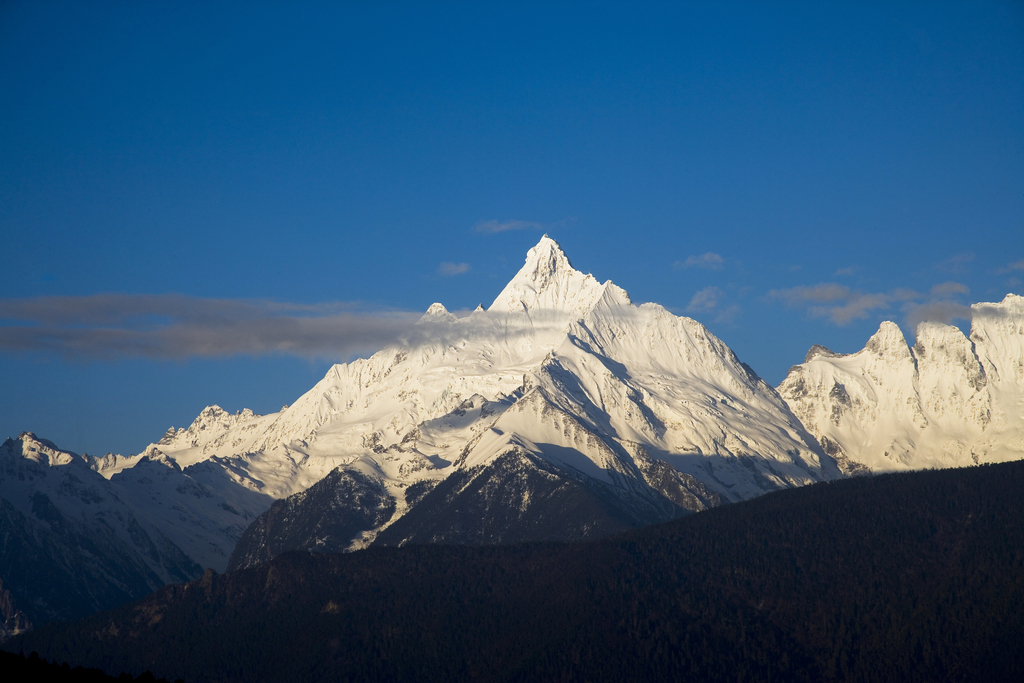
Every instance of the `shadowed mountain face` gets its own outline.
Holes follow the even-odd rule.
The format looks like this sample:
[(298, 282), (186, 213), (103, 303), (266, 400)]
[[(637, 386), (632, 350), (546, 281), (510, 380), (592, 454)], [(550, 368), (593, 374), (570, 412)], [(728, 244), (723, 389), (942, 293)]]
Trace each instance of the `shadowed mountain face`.
[(395, 513), (395, 502), (378, 481), (351, 470), (337, 469), (308, 490), (277, 502), (247, 529), (228, 564), (229, 571), (260, 564), (285, 551), (299, 549), (326, 552), (349, 551), (353, 537), (382, 546), (429, 543), (500, 544), (544, 541), (567, 541), (594, 538), (669, 520), (718, 503), (718, 497), (694, 479), (660, 461), (642, 460), (650, 483), (640, 479), (626, 495), (597, 479), (561, 468), (525, 449), (512, 449), (486, 466), (458, 470), (439, 482), (429, 480), (407, 487), (405, 499), (406, 513), (388, 525)]
[(301, 548), (323, 552), (344, 552), (361, 533), (380, 527), (394, 515), (395, 503), (381, 483), (356, 471), (348, 471), (338, 468), (305, 491), (276, 502), (246, 530), (235, 549), (228, 567), (229, 571), (246, 566), (252, 566), (269, 560), (282, 552)]
[(436, 545), (378, 548), (342, 555), (286, 553), (263, 565), (221, 576), (208, 572), (199, 582), (165, 588), (137, 603), (71, 624), (54, 624), (11, 641), (7, 647), (70, 663), (196, 681), (440, 680), (721, 681), (930, 681), (1022, 680), (1024, 661), (1019, 652), (1024, 626), (1024, 462), (853, 479), (775, 493), (618, 536), (584, 543), (478, 547)]
[(0, 614), (0, 637), (55, 619), (76, 618), (138, 598), (167, 583), (185, 581), (201, 575), (202, 569), (160, 530), (124, 500), (121, 489), (90, 468), (87, 458), (58, 449), (51, 443), (27, 433), (0, 446)]

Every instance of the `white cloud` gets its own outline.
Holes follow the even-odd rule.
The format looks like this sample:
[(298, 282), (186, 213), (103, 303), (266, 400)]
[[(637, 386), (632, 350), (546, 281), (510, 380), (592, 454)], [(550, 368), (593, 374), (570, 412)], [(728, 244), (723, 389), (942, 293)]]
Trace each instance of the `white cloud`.
[(708, 312), (715, 309), (724, 297), (724, 292), (716, 286), (711, 286), (703, 289), (694, 294), (685, 311), (693, 313)]
[(699, 256), (690, 256), (684, 261), (677, 261), (672, 265), (676, 269), (683, 269), (696, 268), (714, 270), (720, 270), (724, 265), (725, 261), (721, 255), (712, 252), (708, 252)]
[(498, 221), (496, 220), (480, 221), (473, 227), (474, 231), (484, 233), (498, 233), (513, 230), (540, 230), (544, 229), (544, 225), (540, 223), (528, 221), (516, 220)]
[(441, 262), (437, 270), (438, 274), (444, 276), (453, 276), (465, 273), (470, 270), (470, 265), (466, 263)]

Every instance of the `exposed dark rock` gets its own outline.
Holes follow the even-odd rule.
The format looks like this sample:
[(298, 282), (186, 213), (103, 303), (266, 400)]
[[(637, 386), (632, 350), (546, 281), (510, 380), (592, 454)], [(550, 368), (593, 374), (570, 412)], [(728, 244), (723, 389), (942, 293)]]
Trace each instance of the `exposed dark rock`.
[(353, 541), (363, 532), (379, 527), (391, 518), (396, 508), (395, 501), (380, 481), (356, 471), (337, 468), (307, 490), (276, 502), (249, 526), (238, 543), (228, 563), (228, 571), (256, 565), (288, 550), (315, 550), (323, 552), (342, 552), (349, 549)]

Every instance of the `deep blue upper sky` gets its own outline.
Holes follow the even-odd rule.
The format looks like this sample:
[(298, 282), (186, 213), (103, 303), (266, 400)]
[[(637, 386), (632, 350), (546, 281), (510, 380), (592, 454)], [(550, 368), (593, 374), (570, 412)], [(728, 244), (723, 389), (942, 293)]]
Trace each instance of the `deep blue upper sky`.
[[(544, 231), (557, 239), (577, 268), (703, 322), (773, 385), (817, 342), (846, 353), (860, 349), (882, 320), (896, 320), (911, 339), (916, 321), (927, 317), (966, 326), (964, 305), (1024, 292), (1024, 6), (1019, 2), (927, 3), (610, 3), (408, 4), (32, 2), (0, 3), (0, 416), (1, 438), (28, 429), (71, 450), (137, 452), (171, 425), (184, 426), (207, 404), (272, 412), (305, 391), (336, 361), (373, 351), (405, 315), (439, 301), (454, 310), (489, 304)], [(291, 340), (296, 316), (311, 326)]]

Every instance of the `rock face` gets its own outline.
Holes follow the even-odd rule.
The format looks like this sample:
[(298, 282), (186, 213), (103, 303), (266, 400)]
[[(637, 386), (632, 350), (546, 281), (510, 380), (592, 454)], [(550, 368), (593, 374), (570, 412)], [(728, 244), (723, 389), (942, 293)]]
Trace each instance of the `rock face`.
[(393, 517), (396, 506), (395, 501), (381, 482), (357, 471), (338, 468), (305, 491), (276, 502), (247, 529), (237, 545), (227, 569), (260, 564), (285, 551), (297, 548), (303, 548), (325, 552), (343, 552), (349, 549), (353, 539), (382, 526)]
[[(775, 391), (736, 358), (732, 351), (698, 322), (675, 316), (656, 304), (633, 305), (624, 289), (576, 271), (556, 243), (545, 236), (528, 254), (525, 265), (489, 306), (460, 319), (434, 303), (407, 339), (366, 359), (333, 367), (322, 381), (281, 414), (267, 417), (249, 434), (239, 425), (210, 434), (205, 453), (224, 454), (224, 444), (243, 444), (248, 454), (224, 455), (249, 476), (278, 467), (272, 481), (262, 483), (278, 494), (332, 470), (339, 474), (262, 516), (232, 560), (231, 568), (244, 567), (286, 548), (362, 547), (370, 543), (445, 542), (484, 543), (581, 538), (618, 531), (774, 490), (842, 476), (831, 457), (825, 455)], [(376, 481), (394, 502), (394, 511), (379, 525), (357, 529), (347, 540), (336, 534), (298, 536), (284, 529), (312, 528), (310, 521), (341, 500), (358, 472), (363, 482)], [(182, 441), (177, 434), (160, 447), (173, 457)]]
[(778, 391), (830, 456), (834, 457), (846, 473), (959, 466), (1024, 459), (1024, 297), (1008, 294), (1001, 303), (980, 303), (973, 306), (970, 338), (955, 327), (936, 323), (921, 323), (914, 347), (910, 348), (896, 324), (886, 321), (861, 352), (843, 355), (811, 351), (803, 364), (793, 367)]

